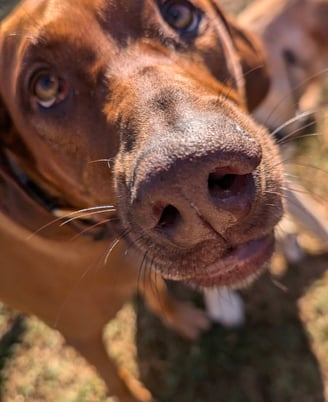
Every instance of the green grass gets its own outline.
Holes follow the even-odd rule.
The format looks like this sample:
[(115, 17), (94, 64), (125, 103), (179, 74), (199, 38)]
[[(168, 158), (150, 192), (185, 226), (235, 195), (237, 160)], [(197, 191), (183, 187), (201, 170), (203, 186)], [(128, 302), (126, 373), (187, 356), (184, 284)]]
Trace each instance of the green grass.
[[(328, 383), (327, 371), (328, 365), (328, 276), (324, 276), (327, 266), (327, 255), (310, 255), (300, 266), (290, 268), (282, 275), (275, 277), (273, 273), (267, 273), (250, 289), (242, 293), (246, 301), (247, 323), (241, 330), (226, 330), (216, 325), (196, 342), (186, 341), (164, 327), (158, 318), (150, 313), (139, 298), (126, 306), (107, 331), (107, 338), (114, 350), (114, 354), (121, 364), (125, 361), (132, 373), (137, 374), (152, 391), (159, 402), (169, 402), (177, 400), (181, 402), (321, 402), (325, 401), (325, 389)], [(2, 402), (20, 401), (107, 402), (101, 382), (94, 373), (70, 347), (66, 346), (59, 334), (51, 330), (34, 318), (28, 318), (25, 323), (26, 329), (19, 343), (15, 343), (14, 351), (8, 359), (1, 373), (3, 379)], [(198, 296), (188, 290), (177, 287), (175, 292), (198, 300)], [(273, 279), (279, 282), (282, 286), (277, 286)]]
[(157, 318), (143, 312), (139, 320), (138, 355), (143, 370), (142, 376), (159, 400), (165, 402), (176, 400), (183, 402), (217, 402), (221, 401), (238, 402), (284, 402), (309, 402), (324, 401), (324, 384), (318, 359), (313, 352), (308, 330), (302, 321), (298, 303), (306, 293), (307, 288), (325, 271), (325, 261), (316, 261), (318, 266), (309, 281), (303, 282), (302, 275), (311, 259), (307, 259), (302, 266), (290, 270), (278, 280), (289, 290), (285, 293), (272, 282), (272, 275), (268, 274), (251, 289), (244, 293), (247, 311), (247, 325), (239, 330), (231, 331), (215, 326), (196, 343), (188, 343), (163, 328)]

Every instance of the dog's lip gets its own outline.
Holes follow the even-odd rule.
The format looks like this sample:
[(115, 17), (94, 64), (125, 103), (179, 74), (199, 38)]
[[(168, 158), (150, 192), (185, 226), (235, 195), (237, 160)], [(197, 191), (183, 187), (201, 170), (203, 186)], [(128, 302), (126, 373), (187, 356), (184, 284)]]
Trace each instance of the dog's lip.
[(198, 273), (194, 276), (187, 278), (186, 282), (194, 286), (203, 288), (208, 287), (221, 287), (240, 288), (252, 282), (264, 269), (265, 264), (273, 254), (275, 241), (274, 240), (274, 235), (270, 234), (258, 239), (250, 241), (241, 245), (236, 246), (227, 254), (205, 268), (202, 273)]

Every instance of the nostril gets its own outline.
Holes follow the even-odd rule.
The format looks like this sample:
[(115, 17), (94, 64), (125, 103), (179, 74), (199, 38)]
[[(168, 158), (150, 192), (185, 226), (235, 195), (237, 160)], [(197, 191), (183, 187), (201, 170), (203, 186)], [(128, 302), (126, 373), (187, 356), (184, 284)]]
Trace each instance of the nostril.
[(181, 218), (181, 216), (178, 210), (172, 205), (160, 206), (158, 203), (153, 209), (154, 212), (159, 218), (155, 228), (162, 231), (163, 230), (168, 230), (176, 226), (178, 222)]
[(208, 179), (208, 187), (209, 193), (213, 200), (217, 202), (225, 200), (234, 203), (239, 203), (248, 199), (252, 197), (253, 192), (254, 188), (254, 180), (252, 174), (247, 174), (243, 175), (223, 172), (218, 170), (209, 174)]
[(232, 188), (237, 176), (238, 175), (232, 174), (221, 174), (218, 172), (214, 172), (209, 175), (208, 181), (208, 185), (210, 192), (223, 191), (221, 190), (225, 191), (228, 190)]

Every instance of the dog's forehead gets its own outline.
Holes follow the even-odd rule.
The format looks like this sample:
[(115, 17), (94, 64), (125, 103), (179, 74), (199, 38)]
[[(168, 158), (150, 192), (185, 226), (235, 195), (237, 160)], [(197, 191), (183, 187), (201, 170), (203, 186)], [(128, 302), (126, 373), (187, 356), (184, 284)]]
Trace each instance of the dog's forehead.
[[(66, 42), (68, 37), (77, 44), (81, 43), (88, 44), (94, 49), (98, 47), (103, 50), (107, 47), (105, 42), (110, 42), (111, 48), (126, 46), (135, 41), (146, 38), (151, 38), (158, 42), (176, 43), (180, 42), (179, 34), (170, 28), (161, 14), (161, 10), (164, 0), (80, 0), (72, 6), (71, 0), (25, 0), (1, 25), (2, 37), (16, 36), (17, 43), (22, 39), (27, 39), (31, 42), (48, 44), (61, 41)], [(218, 39), (226, 29), (224, 21), (220, 18), (220, 14), (213, 11), (212, 3), (208, 0), (192, 0), (193, 4), (205, 14), (213, 14), (206, 18), (208, 25), (212, 19), (214, 29), (218, 33), (207, 34), (207, 43), (203, 43), (201, 47), (215, 46), (215, 52), (219, 53), (221, 48), (220, 42), (227, 42)]]
[[(125, 40), (130, 37), (137, 38), (145, 35), (145, 30), (149, 33), (151, 25), (156, 31), (163, 22), (160, 9), (166, 0), (80, 0), (72, 6), (71, 0), (24, 0), (11, 16), (14, 18), (9, 18), (9, 25), (13, 30), (22, 27), (35, 31), (35, 35), (39, 35), (40, 30), (44, 31), (48, 30), (49, 25), (57, 25), (57, 30), (63, 29), (75, 31), (77, 25), (81, 26), (84, 25), (88, 27), (88, 36), (92, 37), (94, 33), (93, 30), (95, 23), (101, 24), (103, 30), (115, 40)], [(210, 0), (191, 0), (195, 7), (199, 8), (205, 13), (212, 8)]]
[[(166, 22), (162, 12), (166, 0), (80, 0), (72, 6), (71, 0), (25, 0), (20, 7), (3, 25), (2, 31), (10, 35), (18, 33), (15, 37), (17, 42), (16, 50), (13, 46), (7, 46), (11, 59), (22, 41), (26, 44), (20, 47), (24, 63), (44, 57), (51, 63), (62, 66), (71, 66), (71, 54), (79, 55), (75, 65), (76, 70), (94, 70), (95, 59), (97, 63), (97, 71), (104, 71), (110, 69), (115, 73), (118, 67), (121, 72), (122, 61), (126, 64), (125, 69), (132, 63), (133, 69), (138, 63), (140, 53), (156, 56), (148, 62), (152, 65), (156, 58), (170, 60), (179, 65), (184, 65), (188, 71), (188, 63), (194, 63), (193, 73), (209, 79), (212, 84), (218, 81), (229, 83), (230, 88), (236, 90), (237, 96), (243, 98), (243, 93), (240, 66), (224, 19), (210, 0), (191, 0), (195, 7), (199, 8), (204, 16), (204, 26), (191, 41), (185, 40)], [(196, 72), (197, 65), (202, 66), (201, 71)], [(144, 55), (142, 59), (145, 65), (148, 60)], [(200, 63), (195, 63), (196, 58)]]

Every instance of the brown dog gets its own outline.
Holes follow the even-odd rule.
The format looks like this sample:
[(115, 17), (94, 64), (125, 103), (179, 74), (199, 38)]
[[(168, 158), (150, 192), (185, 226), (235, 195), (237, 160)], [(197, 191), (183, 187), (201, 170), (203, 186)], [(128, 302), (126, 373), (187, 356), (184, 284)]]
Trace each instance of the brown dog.
[(328, 2), (324, 0), (256, 0), (238, 16), (239, 23), (256, 33), (262, 38), (267, 50), (268, 61), (270, 66), (271, 80), (270, 90), (264, 100), (254, 111), (254, 117), (263, 124), (274, 129), (282, 125), (281, 134), (290, 135), (294, 132), (296, 136), (306, 122), (300, 118), (289, 124), (284, 124), (295, 117), (298, 112), (317, 107), (321, 88), (323, 81), (327, 76), (328, 68)]
[[(282, 169), (276, 148), (265, 130), (254, 123), (248, 115), (246, 104), (252, 109), (266, 93), (268, 84), (261, 46), (253, 36), (239, 29), (223, 16), (215, 0), (170, 1), (154, 0), (81, 0), (73, 4), (68, 0), (26, 0), (2, 23), (0, 38), (1, 209), (0, 222), (1, 268), (0, 296), (3, 301), (27, 313), (33, 313), (55, 328), (97, 368), (111, 391), (123, 401), (150, 400), (151, 396), (131, 383), (129, 392), (106, 353), (102, 341), (102, 329), (139, 285), (151, 307), (164, 317), (165, 322), (185, 336), (194, 337), (209, 325), (205, 314), (188, 305), (178, 302), (168, 295), (163, 277), (186, 282), (196, 287), (239, 286), (257, 275), (274, 250), (273, 230), (282, 213), (281, 191)], [(252, 98), (253, 83), (263, 88)], [(53, 216), (66, 217), (66, 225), (61, 224)], [(79, 210), (68, 215), (65, 210)]]

